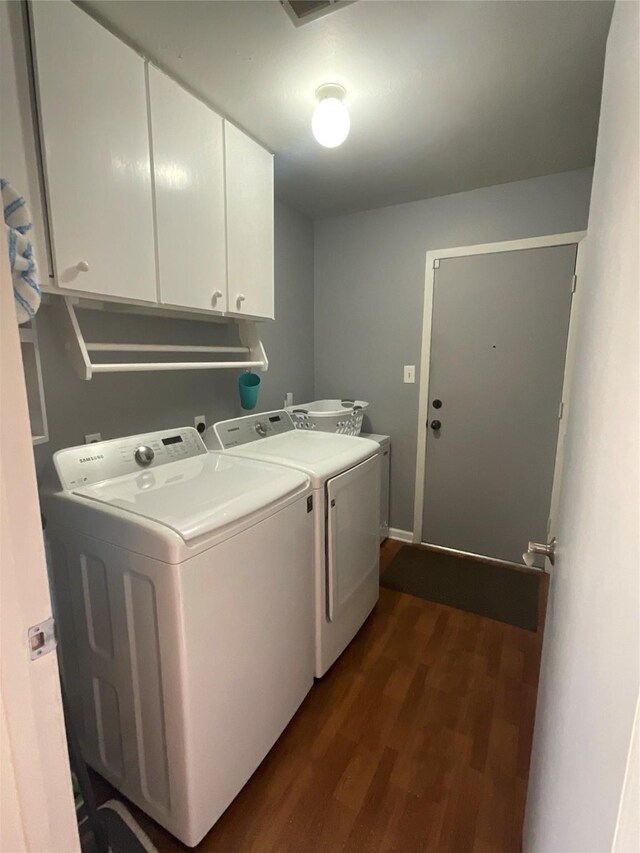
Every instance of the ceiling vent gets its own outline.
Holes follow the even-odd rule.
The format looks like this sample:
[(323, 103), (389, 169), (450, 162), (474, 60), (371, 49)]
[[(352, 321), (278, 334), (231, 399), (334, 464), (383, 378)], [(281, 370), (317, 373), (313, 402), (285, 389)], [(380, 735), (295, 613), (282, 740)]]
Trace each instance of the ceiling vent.
[(301, 26), (310, 22), (316, 20), (353, 3), (356, 0), (280, 0), (281, 4), (295, 25), (296, 26)]

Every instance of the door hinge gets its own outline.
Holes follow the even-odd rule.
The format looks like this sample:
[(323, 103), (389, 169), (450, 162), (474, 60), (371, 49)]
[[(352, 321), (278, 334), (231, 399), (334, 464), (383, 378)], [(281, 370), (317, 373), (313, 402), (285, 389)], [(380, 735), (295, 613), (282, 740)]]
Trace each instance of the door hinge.
[(440, 259), (437, 259), (437, 258), (433, 260), (433, 269), (438, 269), (440, 265)]
[(575, 293), (577, 286), (577, 276), (575, 273), (572, 278), (572, 293)]
[(547, 522), (546, 528), (547, 534), (549, 534), (551, 529), (551, 516), (549, 516)]
[(564, 408), (564, 402), (561, 401), (559, 406), (558, 415), (558, 419), (561, 420), (563, 416)]
[(30, 656), (32, 661), (37, 659), (45, 655), (54, 650), (57, 646), (55, 620), (51, 617), (46, 620), (38, 623), (28, 629), (28, 640)]

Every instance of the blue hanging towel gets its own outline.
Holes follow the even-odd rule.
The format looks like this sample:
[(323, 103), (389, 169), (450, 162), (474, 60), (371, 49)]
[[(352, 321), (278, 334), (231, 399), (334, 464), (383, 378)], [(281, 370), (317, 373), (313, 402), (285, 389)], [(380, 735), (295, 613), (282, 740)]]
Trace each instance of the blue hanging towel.
[(24, 198), (18, 194), (4, 178), (0, 178), (0, 185), (9, 258), (13, 281), (14, 294), (18, 323), (22, 325), (35, 317), (41, 301), (41, 293), (37, 278), (37, 269), (31, 242), (26, 235), (32, 228), (31, 217)]

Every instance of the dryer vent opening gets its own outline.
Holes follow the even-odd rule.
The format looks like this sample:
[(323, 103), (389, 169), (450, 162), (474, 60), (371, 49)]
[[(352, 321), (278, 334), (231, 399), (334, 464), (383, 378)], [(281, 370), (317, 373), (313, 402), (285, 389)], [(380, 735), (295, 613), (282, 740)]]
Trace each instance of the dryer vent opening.
[(295, 25), (300, 26), (325, 16), (330, 13), (338, 10), (356, 1), (354, 0), (280, 0), (281, 4)]

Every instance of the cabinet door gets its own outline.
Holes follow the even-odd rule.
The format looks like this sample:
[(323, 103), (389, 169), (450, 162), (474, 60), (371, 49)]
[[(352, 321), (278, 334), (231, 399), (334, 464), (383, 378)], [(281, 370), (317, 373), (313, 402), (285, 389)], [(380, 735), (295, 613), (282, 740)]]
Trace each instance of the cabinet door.
[(72, 3), (36, 2), (30, 5), (35, 43), (37, 84), (53, 249), (58, 285), (64, 289), (156, 302), (156, 280), (149, 145), (144, 60)]
[(232, 314), (272, 319), (274, 315), (274, 231), (273, 156), (231, 124), (225, 122), (226, 182), (228, 293), (228, 311)]
[(227, 305), (224, 187), (223, 119), (153, 66), (148, 66), (153, 166), (155, 186), (159, 285), (160, 301), (166, 304), (225, 312)]

